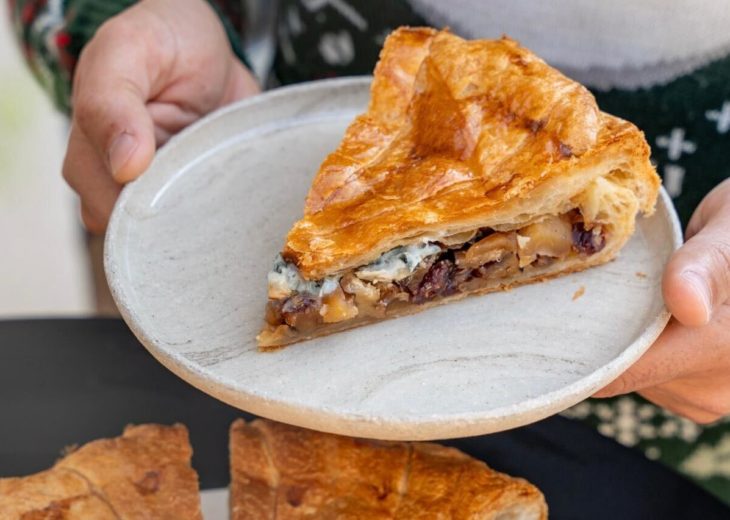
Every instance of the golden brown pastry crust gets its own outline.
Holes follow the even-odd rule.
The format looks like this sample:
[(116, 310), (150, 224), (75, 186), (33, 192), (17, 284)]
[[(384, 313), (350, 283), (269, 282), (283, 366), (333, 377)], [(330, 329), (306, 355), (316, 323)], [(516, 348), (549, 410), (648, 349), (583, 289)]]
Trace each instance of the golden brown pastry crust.
[(84, 478), (74, 472), (62, 469), (51, 469), (27, 477), (0, 479), (0, 517), (4, 520), (67, 520), (91, 518), (102, 520), (114, 520), (118, 518), (105, 500), (90, 491), (88, 483)]
[(183, 425), (167, 426), (150, 424), (127, 427), (121, 437), (90, 442), (59, 461), (49, 470), (26, 477), (0, 479), (0, 518), (31, 520), (49, 519), (58, 520), (119, 519), (132, 520), (139, 519), (202, 520), (197, 475), (190, 465), (192, 452), (188, 439), (187, 429)]
[[(653, 209), (660, 182), (649, 160), (649, 148), (641, 132), (632, 124), (599, 111), (593, 96), (581, 85), (564, 76), (511, 39), (466, 41), (443, 30), (400, 28), (388, 37), (375, 71), (368, 110), (350, 125), (339, 148), (325, 159), (316, 176), (306, 203), (304, 216), (289, 232), (283, 255), (296, 264), (305, 279), (317, 279), (368, 263), (395, 246), (417, 241), (420, 236), (445, 235), (482, 227), (516, 228), (547, 214), (564, 214), (598, 178), (621, 172), (611, 183), (632, 191), (635, 206), (649, 214)], [(619, 227), (630, 232), (620, 237), (622, 245), (633, 230), (633, 216), (622, 212)]]
[(264, 420), (247, 423), (238, 419), (231, 427), (230, 445), (231, 459), (231, 520), (279, 519), (414, 519), (439, 518), (466, 519), (477, 518), (490, 520), (507, 511), (523, 511), (525, 519), (547, 519), (547, 507), (539, 490), (524, 480), (493, 471), (484, 464), (454, 449), (432, 444), (370, 441), (320, 433)]

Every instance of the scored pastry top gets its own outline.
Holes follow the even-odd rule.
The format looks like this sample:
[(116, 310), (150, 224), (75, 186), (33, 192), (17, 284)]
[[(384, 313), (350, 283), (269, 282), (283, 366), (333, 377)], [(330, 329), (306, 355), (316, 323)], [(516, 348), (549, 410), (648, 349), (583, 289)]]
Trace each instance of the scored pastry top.
[(306, 201), (304, 216), (290, 230), (282, 255), (297, 266), (305, 279), (316, 279), (370, 262), (386, 250), (429, 237), (449, 235), (478, 227), (501, 227), (530, 221), (530, 217), (567, 210), (565, 205), (597, 177), (619, 170), (631, 173), (624, 178), (640, 177), (655, 189), (637, 194), (640, 209), (650, 213), (658, 181), (649, 160), (649, 148), (641, 132), (632, 124), (600, 111), (591, 93), (509, 38), (467, 41), (448, 32), (426, 28), (399, 28), (388, 37), (375, 70), (368, 110), (353, 121), (338, 148), (322, 162)]
[(264, 420), (255, 420), (251, 424), (238, 419), (231, 427), (230, 440), (231, 466), (231, 520), (259, 518), (281, 518), (355, 519), (504, 518), (547, 519), (547, 508), (542, 492), (529, 482), (493, 470), (484, 463), (455, 449), (435, 444), (374, 441), (322, 433)]
[(70, 452), (50, 469), (27, 477), (0, 479), (0, 518), (45, 519), (85, 519), (104, 520), (153, 518), (157, 519), (202, 520), (197, 474), (190, 464), (192, 453), (186, 428), (182, 425), (164, 426), (155, 423), (126, 427), (122, 436), (108, 439), (98, 439)]

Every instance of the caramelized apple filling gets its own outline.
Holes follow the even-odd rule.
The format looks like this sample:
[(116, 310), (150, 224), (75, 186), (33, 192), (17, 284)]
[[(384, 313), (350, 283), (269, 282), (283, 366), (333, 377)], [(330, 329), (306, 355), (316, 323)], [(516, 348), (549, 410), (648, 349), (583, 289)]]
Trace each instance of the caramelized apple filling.
[(587, 228), (579, 211), (575, 210), (559, 216), (550, 216), (517, 230), (500, 232), (485, 228), (419, 244), (399, 247), (385, 253), (378, 260), (342, 275), (317, 281), (303, 281), (294, 266), (279, 258), (269, 277), (269, 300), (265, 319), (274, 334), (306, 333), (322, 324), (332, 324), (358, 318), (381, 317), (408, 304), (419, 305), (435, 299), (481, 288), (515, 275), (522, 271), (544, 267), (555, 261), (573, 255), (593, 255), (605, 247), (605, 229), (599, 225)]

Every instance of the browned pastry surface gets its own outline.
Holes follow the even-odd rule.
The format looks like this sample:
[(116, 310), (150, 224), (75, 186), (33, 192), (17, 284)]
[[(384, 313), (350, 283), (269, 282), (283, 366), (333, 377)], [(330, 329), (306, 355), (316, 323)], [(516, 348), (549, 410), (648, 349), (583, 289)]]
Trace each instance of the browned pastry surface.
[(26, 477), (0, 479), (0, 520), (104, 520), (108, 519), (125, 520), (159, 519), (170, 520), (202, 520), (197, 475), (190, 465), (192, 453), (186, 428), (182, 425), (168, 426), (150, 424), (127, 427), (121, 437), (93, 441), (64, 457), (49, 470)]
[(231, 427), (230, 445), (231, 459), (231, 520), (346, 519), (475, 519), (518, 518), (526, 520), (547, 518), (547, 507), (539, 490), (523, 479), (509, 477), (454, 449), (435, 444), (370, 441), (320, 433), (265, 420), (256, 420), (250, 424), (238, 419)]
[(564, 76), (511, 39), (466, 41), (445, 31), (421, 28), (400, 28), (388, 38), (375, 70), (369, 109), (352, 123), (337, 150), (324, 159), (306, 202), (305, 215), (290, 231), (284, 250), (285, 258), (294, 262), (306, 279), (316, 279), (367, 263), (393, 247), (413, 241), (413, 237), (440, 232), (447, 234), (482, 227), (516, 225), (540, 214), (552, 213), (585, 190), (596, 177), (608, 175), (616, 169), (630, 173), (621, 183), (634, 191), (642, 211), (651, 212), (660, 182), (649, 162), (649, 149), (641, 132), (632, 124), (599, 111), (593, 96), (580, 84)]
[(303, 218), (294, 224), (270, 275), (265, 324), (257, 339), (263, 350), (422, 310), (470, 295), (482, 294), (575, 272), (613, 260), (634, 231), (637, 213), (652, 214), (661, 183), (649, 160), (650, 148), (635, 125), (600, 111), (592, 95), (582, 85), (566, 77), (511, 39), (466, 41), (448, 32), (424, 28), (399, 28), (388, 37), (375, 70), (368, 110), (352, 122), (338, 148), (320, 165), (307, 198)]

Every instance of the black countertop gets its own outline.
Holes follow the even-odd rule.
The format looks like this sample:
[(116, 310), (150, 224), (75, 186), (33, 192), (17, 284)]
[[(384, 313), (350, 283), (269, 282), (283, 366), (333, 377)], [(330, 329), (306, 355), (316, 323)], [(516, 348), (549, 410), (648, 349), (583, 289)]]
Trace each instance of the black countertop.
[[(0, 477), (30, 474), (51, 466), (64, 447), (103, 437), (118, 436), (126, 424), (152, 422), (168, 424), (180, 421), (188, 427), (194, 451), (193, 464), (199, 474), (202, 488), (225, 487), (228, 483), (228, 427), (235, 418), (251, 416), (211, 398), (176, 377), (153, 359), (119, 319), (51, 319), (0, 321)], [(497, 434), (445, 442), (483, 460), (496, 469), (526, 478), (540, 487), (547, 497), (552, 519), (730, 519), (730, 508), (682, 477), (601, 435), (584, 425), (558, 416), (529, 426)]]

